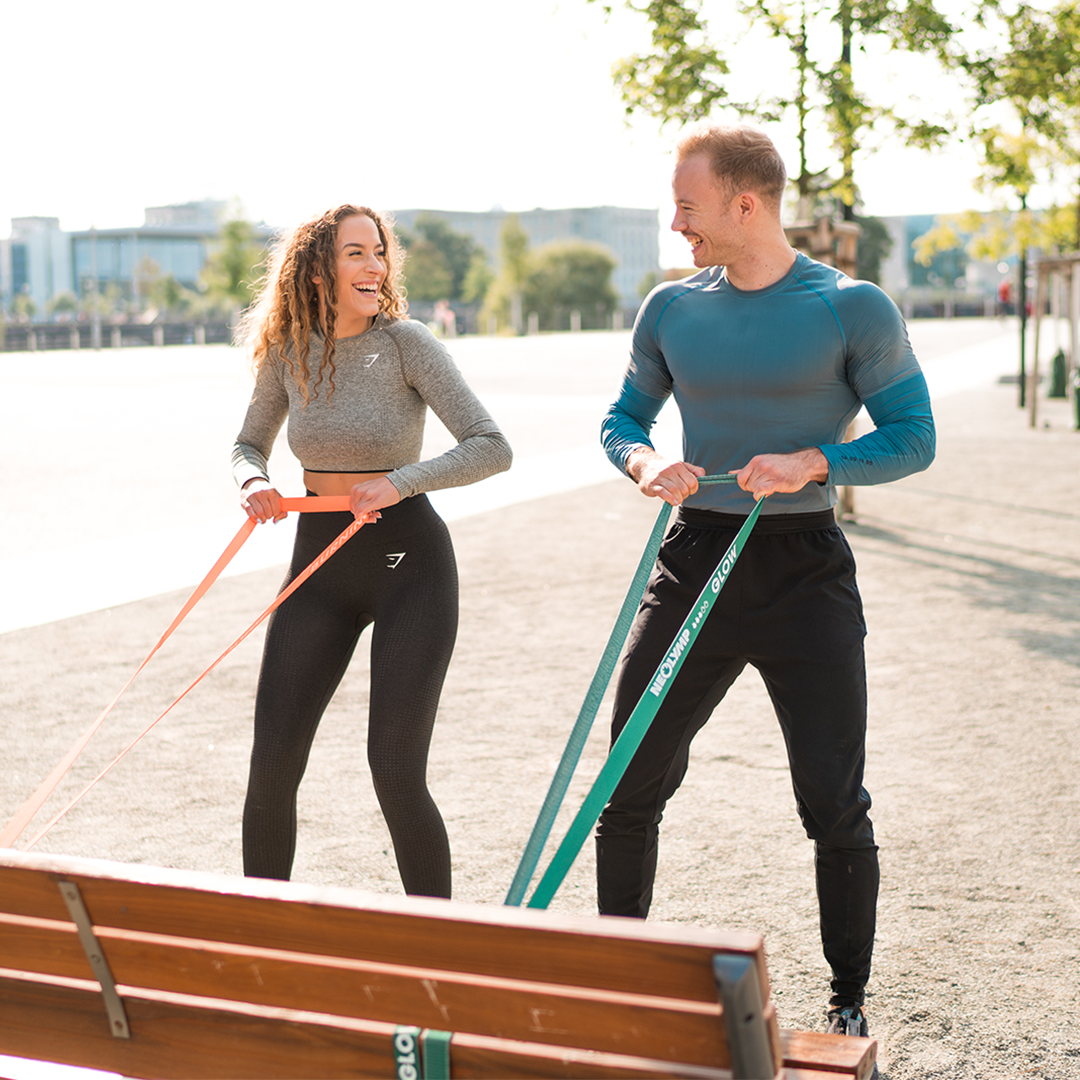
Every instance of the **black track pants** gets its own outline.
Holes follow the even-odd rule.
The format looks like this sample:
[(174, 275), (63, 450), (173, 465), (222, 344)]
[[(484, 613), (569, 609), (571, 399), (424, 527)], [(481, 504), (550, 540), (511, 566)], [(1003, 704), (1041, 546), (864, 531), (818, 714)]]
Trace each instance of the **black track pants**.
[[(249, 876), (288, 879), (291, 871), (296, 841), (296, 796), (318, 724), (348, 665), (361, 632), (373, 622), (367, 752), (374, 786), (388, 827), (406, 893), (449, 897), (451, 881), (449, 846), (443, 820), (427, 789), (427, 756), (440, 695), (456, 636), (458, 591), (456, 566), (448, 529), (423, 495), (384, 509), (380, 522), (364, 526), (275, 612), (268, 627), (256, 700), (253, 749), (243, 825), (244, 871)], [(353, 519), (349, 513), (302, 514), (287, 583), (307, 566)]]
[[(869, 816), (870, 798), (862, 785), (865, 756), (866, 697), (863, 646), (865, 631), (852, 554), (831, 513), (762, 516), (632, 761), (601, 817), (597, 832), (598, 898), (601, 913), (645, 918), (650, 906), (657, 859), (658, 826), (665, 806), (684, 778), (691, 742), (747, 663), (759, 669), (784, 734), (798, 811), (808, 836), (815, 841), (817, 886), (824, 954), (832, 969), (833, 1002), (862, 1002), (870, 969), (878, 883), (877, 849)], [(693, 604), (744, 520), (732, 515), (683, 509), (663, 547), (633, 626), (618, 678), (612, 728), (613, 742), (665, 656)]]

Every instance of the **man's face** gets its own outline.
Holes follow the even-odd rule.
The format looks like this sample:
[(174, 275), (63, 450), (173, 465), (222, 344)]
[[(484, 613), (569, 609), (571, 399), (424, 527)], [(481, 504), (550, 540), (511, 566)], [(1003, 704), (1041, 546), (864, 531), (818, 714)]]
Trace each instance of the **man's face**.
[(673, 174), (672, 189), (676, 210), (671, 226), (672, 230), (681, 233), (691, 244), (694, 266), (699, 267), (727, 265), (737, 257), (745, 240), (738, 226), (737, 196), (729, 198), (728, 193), (715, 178), (706, 154), (696, 154), (686, 158), (678, 164)]

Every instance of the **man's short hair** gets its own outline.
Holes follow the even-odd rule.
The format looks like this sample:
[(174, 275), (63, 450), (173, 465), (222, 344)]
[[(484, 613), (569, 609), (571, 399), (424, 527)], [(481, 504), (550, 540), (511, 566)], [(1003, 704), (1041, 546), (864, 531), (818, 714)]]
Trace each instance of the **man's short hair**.
[(787, 181), (787, 173), (783, 160), (768, 136), (758, 129), (745, 125), (713, 125), (703, 124), (690, 129), (677, 142), (677, 153), (679, 163), (696, 154), (704, 154), (709, 158), (712, 172), (720, 185), (727, 190), (732, 198), (742, 191), (754, 191), (778, 211)]

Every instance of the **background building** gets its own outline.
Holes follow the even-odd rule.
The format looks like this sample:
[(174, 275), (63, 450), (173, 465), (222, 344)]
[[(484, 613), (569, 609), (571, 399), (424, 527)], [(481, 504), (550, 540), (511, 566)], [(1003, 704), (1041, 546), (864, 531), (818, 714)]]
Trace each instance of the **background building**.
[[(639, 288), (645, 277), (659, 273), (659, 226), (657, 210), (606, 206), (582, 208), (548, 209), (539, 208), (515, 213), (518, 223), (529, 238), (530, 248), (534, 249), (553, 241), (580, 240), (601, 244), (609, 250), (616, 260), (612, 283), (624, 308), (637, 309), (641, 299)], [(482, 212), (423, 209), (402, 209), (394, 212), (395, 221), (406, 228), (414, 229), (417, 218), (426, 215), (442, 219), (455, 231), (469, 236), (487, 252), (493, 269), (498, 270), (500, 258), (500, 232), (510, 212), (500, 209)]]
[(11, 220), (11, 239), (0, 241), (0, 300), (7, 309), (15, 296), (22, 295), (30, 298), (38, 313), (44, 313), (48, 304), (56, 294), (72, 289), (70, 235), (60, 230), (58, 217), (20, 217)]
[[(33, 301), (37, 317), (43, 317), (58, 294), (71, 293), (81, 301), (93, 291), (129, 302), (135, 300), (146, 277), (174, 278), (179, 285), (194, 291), (199, 288), (199, 278), (213, 245), (218, 241), (226, 203), (208, 200), (146, 209), (142, 226), (66, 232), (60, 229), (57, 217), (28, 217), (12, 219), (11, 238), (0, 241), (0, 302), (10, 311), (13, 299), (23, 294)], [(254, 233), (263, 241), (273, 233), (267, 226), (257, 226)]]

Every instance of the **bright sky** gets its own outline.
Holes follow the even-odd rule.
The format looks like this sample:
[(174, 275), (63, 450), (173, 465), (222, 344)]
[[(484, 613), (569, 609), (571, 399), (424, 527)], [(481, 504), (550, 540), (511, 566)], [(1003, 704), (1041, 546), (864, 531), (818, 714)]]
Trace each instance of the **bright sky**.
[[(579, 0), (399, 0), (391, 4), (289, 3), (240, 4), (233, 0), (189, 0), (177, 6), (114, 0), (93, 3), (8, 4), (4, 18), (5, 55), (0, 74), (5, 162), (0, 177), (0, 235), (8, 235), (8, 218), (25, 215), (58, 216), (64, 229), (141, 224), (143, 207), (210, 197), (238, 200), (247, 216), (281, 227), (345, 200), (381, 208), (520, 209), (608, 204), (661, 209), (663, 265), (686, 265), (685, 244), (667, 233), (671, 145), (677, 132), (643, 120), (628, 127), (609, 69), (617, 58), (648, 47), (645, 19), (621, 10), (607, 21), (599, 5)], [(881, 215), (953, 211), (987, 203), (971, 188), (975, 157), (962, 146), (931, 154), (900, 149), (886, 142), (857, 165), (866, 212)], [(907, 97), (917, 90), (932, 100), (953, 92), (927, 66), (898, 69), (888, 56), (856, 59), (884, 92)], [(787, 77), (787, 57), (754, 38), (729, 43), (733, 63)], [(770, 129), (793, 171), (796, 164), (790, 130)]]

